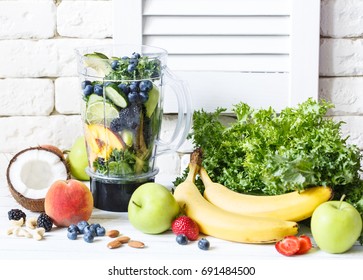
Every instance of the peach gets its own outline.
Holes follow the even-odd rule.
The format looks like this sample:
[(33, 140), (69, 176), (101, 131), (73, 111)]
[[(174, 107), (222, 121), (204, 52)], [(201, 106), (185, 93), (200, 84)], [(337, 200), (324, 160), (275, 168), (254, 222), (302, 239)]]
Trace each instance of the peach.
[(108, 159), (113, 149), (124, 150), (126, 146), (121, 137), (116, 133), (104, 126), (96, 124), (85, 125), (85, 138), (87, 143), (89, 156), (90, 166), (92, 166), (94, 161), (97, 157), (101, 157), (105, 159)]
[(83, 220), (88, 221), (93, 211), (93, 197), (91, 192), (87, 186), (81, 181), (74, 179), (70, 179), (68, 180), (58, 180), (53, 183), (47, 192), (44, 203), (45, 213), (52, 218), (54, 224), (59, 227), (67, 227), (72, 224), (77, 224), (78, 222)]

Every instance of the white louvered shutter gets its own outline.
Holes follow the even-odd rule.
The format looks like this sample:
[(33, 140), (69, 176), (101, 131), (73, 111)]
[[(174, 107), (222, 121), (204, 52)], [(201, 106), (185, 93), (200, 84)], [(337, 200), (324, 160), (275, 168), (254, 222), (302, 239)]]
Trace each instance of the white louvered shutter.
[[(114, 0), (115, 8), (120, 9), (114, 17), (114, 40), (118, 43), (133, 43), (157, 46), (165, 49), (169, 52), (168, 66), (182, 79), (188, 82), (192, 95), (194, 109), (203, 108), (209, 112), (220, 106), (231, 110), (232, 105), (242, 101), (256, 108), (271, 106), (278, 110), (304, 101), (309, 97), (317, 98), (318, 90), (319, 19), (321, 1), (317, 0), (146, 0)], [(175, 112), (174, 98), (166, 98), (165, 113)]]

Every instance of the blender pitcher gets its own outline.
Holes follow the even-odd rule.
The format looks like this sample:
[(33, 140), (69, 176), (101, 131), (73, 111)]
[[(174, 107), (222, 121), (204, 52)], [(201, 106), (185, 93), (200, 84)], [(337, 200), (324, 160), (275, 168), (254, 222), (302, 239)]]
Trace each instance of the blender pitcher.
[[(175, 77), (166, 65), (167, 53), (164, 49), (142, 45), (106, 45), (102, 46), (81, 48), (76, 50), (81, 87), (81, 113), (88, 156), (89, 166), (86, 171), (90, 176), (90, 188), (93, 195), (95, 207), (103, 210), (119, 212), (126, 212), (131, 195), (137, 187), (146, 182), (153, 182), (159, 170), (155, 165), (156, 156), (171, 151), (176, 151), (185, 140), (190, 128), (192, 112), (190, 94), (186, 84)], [(163, 103), (166, 86), (174, 91), (178, 106), (178, 117), (174, 132), (170, 140), (166, 141), (159, 138), (163, 112)]]

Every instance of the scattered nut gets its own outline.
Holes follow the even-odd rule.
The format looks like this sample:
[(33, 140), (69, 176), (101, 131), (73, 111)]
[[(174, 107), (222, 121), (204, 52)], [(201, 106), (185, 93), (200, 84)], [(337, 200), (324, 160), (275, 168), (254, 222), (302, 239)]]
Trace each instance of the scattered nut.
[(33, 230), (27, 230), (27, 229), (20, 226), (13, 226), (7, 230), (7, 234), (9, 235), (13, 234), (19, 237), (22, 237), (33, 238), (37, 240), (41, 240), (43, 237), (45, 233), (45, 229), (43, 228), (37, 228)]
[(25, 219), (21, 218), (18, 220), (10, 220), (11, 224), (14, 226), (19, 226), (19, 227), (23, 225), (24, 224), (24, 220)]
[(39, 241), (39, 240), (43, 239), (43, 237), (45, 233), (45, 229), (43, 227), (39, 227), (41, 228), (36, 228), (38, 229), (34, 230), (33, 238)]
[(23, 228), (21, 228), (19, 227), (16, 231), (16, 236), (23, 237), (32, 238), (33, 236), (30, 232)]
[(28, 218), (26, 221), (26, 226), (31, 229), (35, 229), (37, 226), (37, 218), (35, 217), (30, 217), (32, 218)]
[(144, 243), (139, 241), (132, 240), (128, 242), (128, 245), (133, 248), (144, 248), (145, 246), (145, 244)]
[(17, 234), (15, 233), (21, 228), (19, 226), (15, 226), (10, 228), (7, 230), (7, 235)]
[(118, 237), (120, 233), (119, 232), (118, 230), (110, 230), (106, 232), (106, 236), (111, 237), (109, 238), (114, 238)]
[(119, 236), (121, 237), (117, 237), (116, 240), (117, 241), (123, 244), (128, 243), (130, 241), (130, 237), (126, 236)]
[(109, 249), (113, 249), (121, 247), (123, 243), (116, 239), (112, 241), (107, 244), (107, 246)]

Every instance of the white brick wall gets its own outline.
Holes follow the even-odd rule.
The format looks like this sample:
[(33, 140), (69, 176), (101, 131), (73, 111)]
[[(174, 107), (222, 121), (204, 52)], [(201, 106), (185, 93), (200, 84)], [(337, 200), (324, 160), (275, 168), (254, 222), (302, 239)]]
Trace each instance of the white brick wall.
[(346, 122), (341, 129), (344, 136), (350, 136), (349, 142), (357, 145), (363, 150), (363, 42), (363, 0), (321, 0), (321, 35), (320, 58), (320, 97), (333, 102), (336, 107), (329, 113), (337, 120)]
[[(76, 75), (74, 48), (83, 46), (110, 43), (112, 36), (112, 0), (18, 0), (6, 1), (0, 0), (0, 87), (2, 94), (0, 105), (0, 152), (15, 152), (24, 147), (47, 143), (56, 145), (63, 149), (68, 149), (76, 137), (82, 133), (79, 111), (78, 79)], [(351, 135), (349, 142), (359, 145), (363, 150), (363, 65), (363, 0), (321, 0), (320, 93), (320, 97), (334, 102), (337, 106), (329, 113), (335, 118), (346, 122), (342, 131), (344, 135)], [(162, 173), (170, 174), (178, 171), (185, 161), (179, 161), (179, 154), (160, 156), (158, 163)], [(165, 116), (162, 135), (166, 139), (170, 134), (175, 121), (173, 116)], [(190, 150), (190, 145), (186, 144), (182, 150)]]

